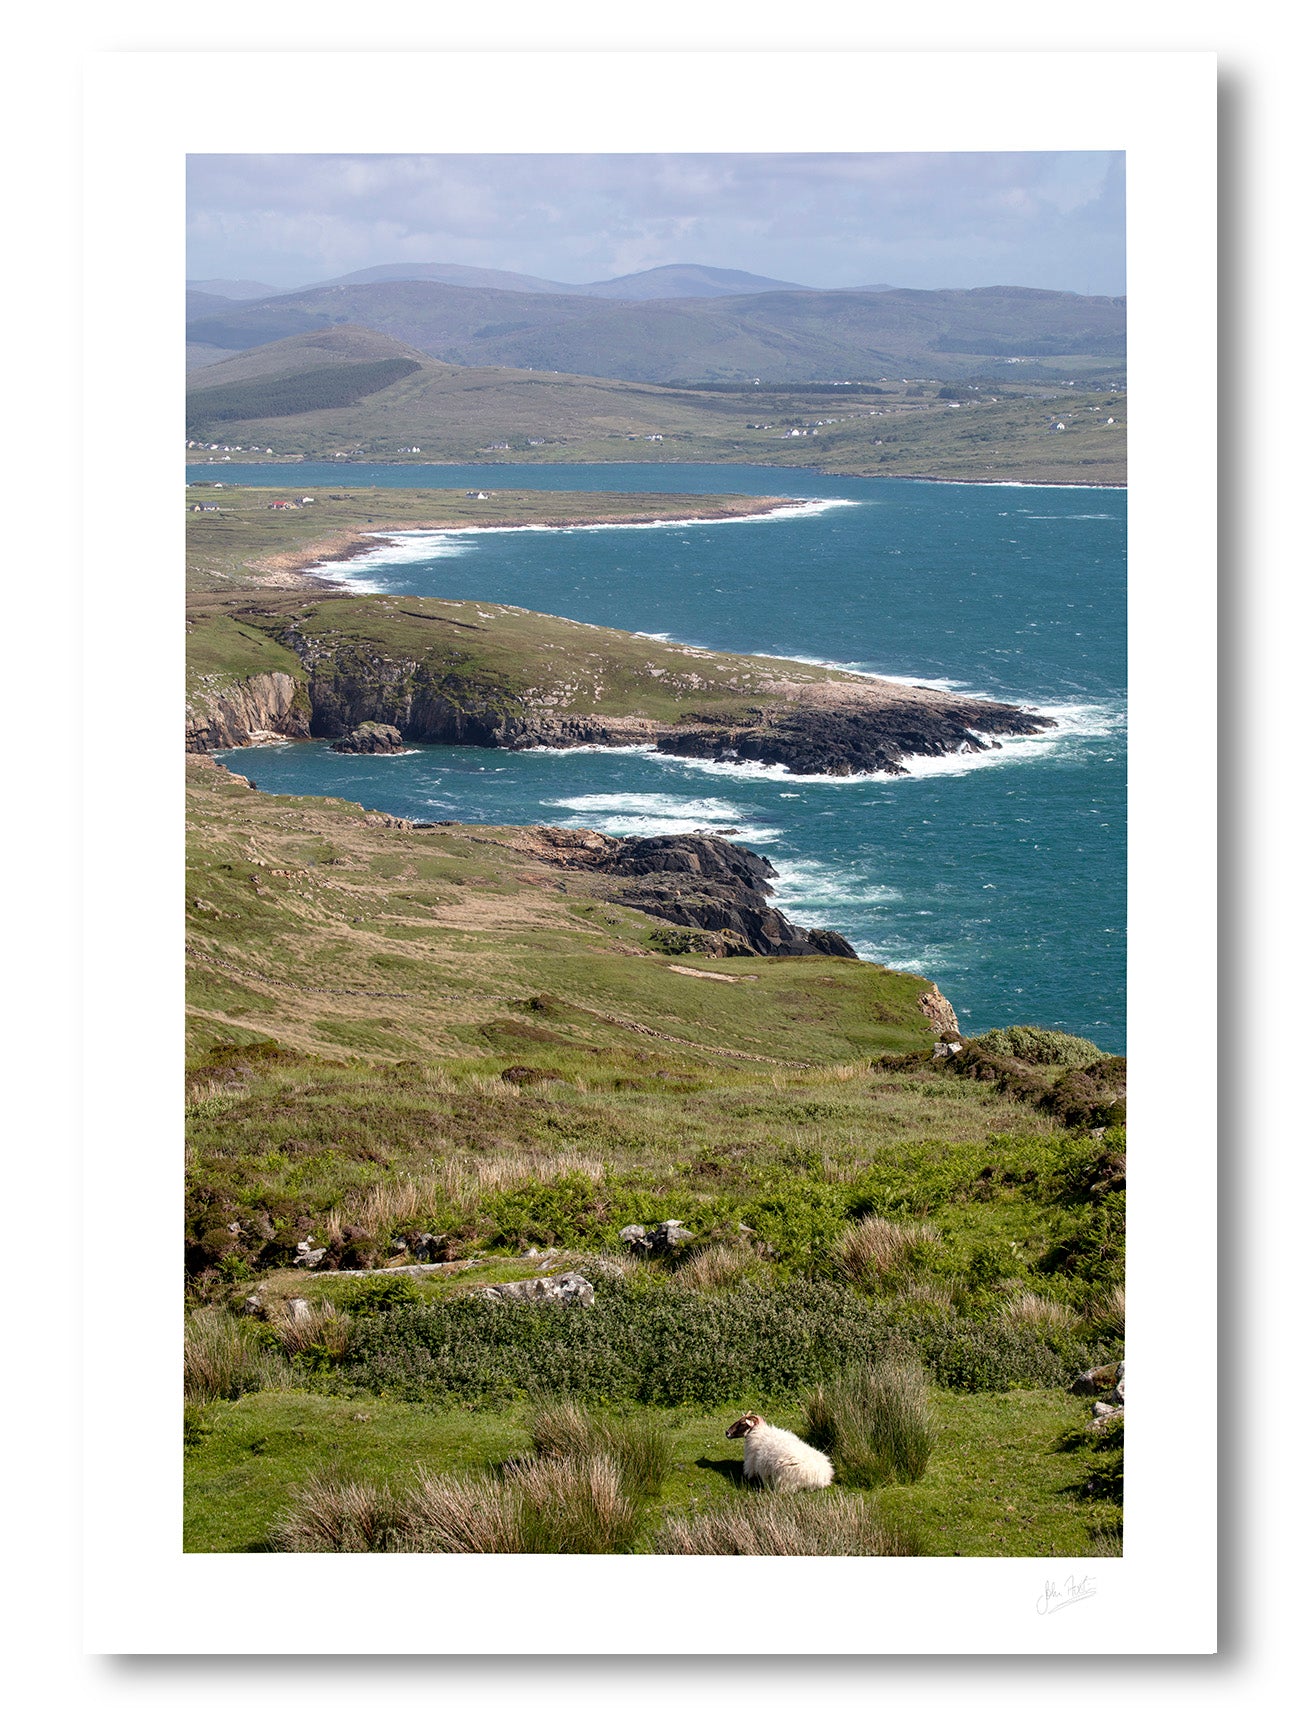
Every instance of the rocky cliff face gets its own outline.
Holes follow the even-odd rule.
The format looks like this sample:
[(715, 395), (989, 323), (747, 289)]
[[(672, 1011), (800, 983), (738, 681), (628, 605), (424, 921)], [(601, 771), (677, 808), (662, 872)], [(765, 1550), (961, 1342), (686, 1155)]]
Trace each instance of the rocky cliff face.
[(285, 672), (254, 675), (240, 682), (203, 691), (191, 700), (186, 713), (186, 750), (200, 752), (247, 745), (260, 739), (281, 738), (305, 739), (310, 736), (309, 709), (300, 682)]

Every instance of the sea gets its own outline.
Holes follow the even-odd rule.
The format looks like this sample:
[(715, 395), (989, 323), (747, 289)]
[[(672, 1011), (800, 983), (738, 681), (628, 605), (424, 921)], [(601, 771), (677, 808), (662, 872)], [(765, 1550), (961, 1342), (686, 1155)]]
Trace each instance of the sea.
[[(501, 752), (463, 747), (417, 747), (395, 757), (338, 756), (316, 741), (219, 753), (266, 792), (332, 795), (413, 819), (590, 827), (615, 835), (720, 832), (764, 855), (776, 867), (775, 902), (795, 921), (838, 930), (864, 958), (931, 977), (953, 1004), (966, 1034), (1022, 1022), (1084, 1035), (1112, 1054), (1125, 1049), (1126, 767), (1126, 494), (1125, 490), (847, 478), (753, 466), (661, 464), (427, 466), (325, 463), (289, 467), (232, 465), (219, 474), (235, 483), (324, 489), (369, 486), (783, 495), (791, 504), (773, 516), (730, 522), (410, 533), (325, 571), (350, 589), (502, 602), (708, 648), (790, 657), (1016, 703), (1052, 716), (1054, 729), (980, 753), (912, 763), (907, 777), (806, 777), (758, 764), (729, 765), (622, 750)], [(213, 481), (217, 467), (192, 466), (191, 479)]]

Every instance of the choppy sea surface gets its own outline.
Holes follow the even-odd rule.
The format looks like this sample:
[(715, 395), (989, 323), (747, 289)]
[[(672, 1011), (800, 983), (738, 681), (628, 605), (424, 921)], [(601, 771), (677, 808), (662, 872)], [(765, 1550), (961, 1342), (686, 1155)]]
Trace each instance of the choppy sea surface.
[[(712, 524), (445, 532), (406, 535), (333, 569), (332, 575), (361, 589), (498, 601), (713, 648), (800, 657), (1024, 704), (1054, 716), (1055, 730), (981, 754), (917, 763), (907, 778), (808, 778), (757, 765), (728, 766), (626, 751), (504, 752), (433, 746), (390, 758), (333, 756), (323, 743), (289, 744), (221, 754), (266, 791), (338, 795), (414, 819), (583, 825), (618, 834), (724, 830), (769, 858), (779, 870), (776, 901), (795, 920), (839, 930), (864, 957), (931, 976), (954, 1004), (966, 1032), (1026, 1021), (1080, 1034), (1122, 1053), (1125, 1033), (1125, 837), (1126, 493), (1121, 490), (871, 481), (744, 466), (307, 466), (229, 466), (221, 475), (239, 483), (339, 488), (354, 485), (778, 494), (800, 503), (770, 518)], [(211, 481), (215, 467), (198, 465), (190, 474)]]

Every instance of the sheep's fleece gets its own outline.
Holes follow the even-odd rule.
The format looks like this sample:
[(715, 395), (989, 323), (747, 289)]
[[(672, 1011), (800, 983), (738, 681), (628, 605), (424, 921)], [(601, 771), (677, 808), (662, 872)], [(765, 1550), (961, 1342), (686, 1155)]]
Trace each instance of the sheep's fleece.
[(758, 1414), (750, 1413), (737, 1420), (724, 1432), (728, 1438), (743, 1437), (745, 1442), (744, 1473), (746, 1478), (773, 1490), (786, 1492), (827, 1487), (833, 1482), (834, 1473), (832, 1463), (825, 1454), (813, 1448), (792, 1433), (769, 1424)]

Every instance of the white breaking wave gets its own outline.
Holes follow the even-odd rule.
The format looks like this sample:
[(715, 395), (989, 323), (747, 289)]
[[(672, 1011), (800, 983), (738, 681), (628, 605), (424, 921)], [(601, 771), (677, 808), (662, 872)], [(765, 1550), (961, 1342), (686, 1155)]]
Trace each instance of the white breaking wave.
[(560, 825), (572, 827), (591, 827), (605, 833), (620, 835), (657, 835), (701, 832), (721, 833), (742, 844), (762, 844), (779, 838), (781, 830), (758, 827), (743, 822), (744, 812), (726, 801), (714, 798), (683, 798), (667, 793), (596, 793), (542, 801), (545, 807), (571, 811)]
[(778, 876), (773, 880), (774, 900), (784, 910), (797, 908), (806, 912), (817, 910), (837, 913), (842, 916), (845, 909), (876, 906), (897, 901), (903, 896), (895, 889), (883, 884), (873, 884), (850, 871), (834, 868), (820, 861), (808, 859), (777, 859)]
[[(904, 685), (954, 692), (961, 689), (963, 682), (949, 679), (929, 678), (885, 672), (864, 663), (843, 661), (798, 654), (779, 655), (775, 652), (761, 651), (739, 651), (733, 652), (758, 656), (764, 659), (786, 660), (806, 665), (816, 665), (859, 677)], [(965, 692), (969, 696), (976, 696), (980, 694)], [(665, 633), (663, 641), (677, 641), (668, 639)]]
[(791, 497), (788, 503), (770, 511), (733, 517), (643, 521), (638, 523), (599, 522), (560, 525), (526, 524), (515, 526), (473, 525), (363, 533), (376, 539), (375, 548), (343, 560), (328, 562), (310, 568), (315, 575), (373, 593), (385, 593), (387, 587), (367, 578), (368, 571), (471, 553), (474, 537), (491, 535), (558, 534), (599, 531), (680, 529), (719, 525), (764, 523), (813, 516), (838, 507), (853, 507), (877, 503), (837, 498), (811, 499)]

